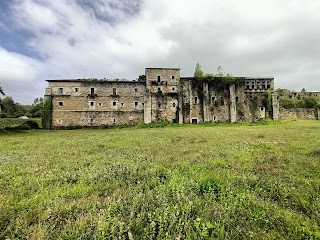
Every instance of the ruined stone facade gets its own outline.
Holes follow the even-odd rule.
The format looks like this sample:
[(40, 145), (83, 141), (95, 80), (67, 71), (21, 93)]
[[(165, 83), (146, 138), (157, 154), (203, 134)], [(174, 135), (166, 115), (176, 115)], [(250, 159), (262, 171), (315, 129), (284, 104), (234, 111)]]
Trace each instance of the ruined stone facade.
[(162, 122), (185, 123), (255, 121), (259, 119), (270, 118), (279, 119), (279, 108), (278, 97), (269, 95), (269, 90), (273, 89), (273, 78), (232, 78), (216, 77), (209, 79), (201, 80), (193, 78), (180, 77), (180, 68), (147, 68), (144, 76), (135, 81), (86, 79), (56, 80), (47, 80), (49, 85), (45, 93), (46, 99), (50, 98), (51, 102), (50, 117), (50, 128), (81, 126), (126, 125), (132, 125), (140, 123)]

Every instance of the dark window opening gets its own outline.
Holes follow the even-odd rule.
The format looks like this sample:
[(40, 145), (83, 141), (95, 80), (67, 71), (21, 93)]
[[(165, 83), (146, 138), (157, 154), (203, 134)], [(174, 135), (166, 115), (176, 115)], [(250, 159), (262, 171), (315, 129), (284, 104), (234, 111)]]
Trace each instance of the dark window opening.
[(60, 106), (60, 107), (64, 105), (63, 102), (58, 102), (58, 106)]
[(264, 111), (264, 107), (259, 108), (262, 110), (260, 111)]
[(99, 106), (102, 106), (102, 103), (99, 103)]
[(198, 100), (198, 98), (196, 96), (194, 99), (194, 103), (197, 104)]
[(157, 78), (158, 83), (159, 82), (161, 81), (161, 77), (159, 75)]
[(90, 102), (90, 105), (93, 106), (94, 106), (94, 102)]
[(92, 123), (93, 125), (94, 120), (92, 117), (90, 120), (91, 125)]
[(116, 95), (116, 88), (113, 88), (113, 95)]
[(115, 117), (113, 120), (114, 124), (116, 121)]
[(172, 91), (175, 91), (175, 88), (173, 86)]
[(139, 89), (135, 88), (135, 92), (138, 92), (138, 90)]
[(159, 93), (161, 90), (160, 86), (158, 89)]
[(58, 90), (58, 94), (61, 95), (63, 95), (63, 88), (59, 88)]
[(116, 102), (113, 102), (113, 106), (116, 106)]
[(121, 106), (125, 105), (123, 104), (125, 103), (121, 103)]
[(237, 96), (236, 98), (236, 102), (239, 102), (239, 97)]
[(75, 92), (79, 92), (79, 88), (75, 88)]
[(211, 99), (212, 103), (213, 102), (215, 101), (215, 97), (213, 96)]
[(161, 102), (158, 102), (158, 107), (161, 108)]
[(139, 106), (138, 105), (138, 102), (135, 102), (135, 107)]
[(95, 89), (93, 88), (90, 89), (90, 94), (93, 95), (95, 94)]
[(198, 120), (196, 119), (192, 119), (192, 124), (197, 124)]
[(172, 76), (172, 79), (175, 79), (175, 76)]
[(142, 106), (144, 106), (144, 103), (142, 103)]
[(173, 103), (173, 107), (176, 107), (176, 103)]
[(221, 105), (224, 105), (224, 98), (222, 97), (221, 96), (220, 101)]

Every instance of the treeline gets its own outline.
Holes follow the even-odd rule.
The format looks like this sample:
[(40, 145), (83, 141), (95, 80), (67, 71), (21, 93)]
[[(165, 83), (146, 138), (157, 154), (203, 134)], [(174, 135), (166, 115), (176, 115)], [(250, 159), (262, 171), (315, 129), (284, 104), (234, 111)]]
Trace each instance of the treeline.
[(12, 97), (8, 96), (7, 96), (1, 99), (0, 98), (1, 115), (0, 113), (1, 118), (16, 118), (22, 116), (26, 116), (32, 118), (42, 117), (41, 116), (41, 115), (43, 107), (43, 103), (44, 99), (42, 97), (38, 98), (35, 99), (31, 105), (23, 105), (14, 101)]
[(316, 108), (320, 109), (320, 103), (316, 97), (312, 96), (308, 96), (307, 93), (304, 88), (303, 88), (300, 93), (296, 96), (292, 98), (292, 93), (290, 90), (286, 89), (276, 89), (275, 92), (278, 92), (280, 96), (279, 102), (281, 107), (288, 109), (297, 108)]

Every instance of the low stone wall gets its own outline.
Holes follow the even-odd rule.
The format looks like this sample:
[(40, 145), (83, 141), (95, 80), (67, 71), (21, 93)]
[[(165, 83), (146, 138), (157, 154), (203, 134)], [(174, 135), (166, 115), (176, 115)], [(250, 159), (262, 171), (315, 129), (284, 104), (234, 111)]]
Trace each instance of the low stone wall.
[(298, 120), (318, 120), (318, 113), (316, 109), (312, 108), (305, 108), (287, 109), (281, 108), (279, 114), (280, 121), (281, 120), (291, 120), (289, 119)]

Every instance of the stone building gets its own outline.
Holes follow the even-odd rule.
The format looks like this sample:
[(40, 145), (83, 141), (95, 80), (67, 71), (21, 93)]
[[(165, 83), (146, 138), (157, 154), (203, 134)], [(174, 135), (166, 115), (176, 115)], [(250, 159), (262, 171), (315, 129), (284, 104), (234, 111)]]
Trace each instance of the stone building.
[(140, 76), (138, 80), (128, 81), (121, 80), (89, 79), (47, 80), (49, 85), (45, 92), (45, 98), (49, 104), (46, 109), (47, 115), (45, 126), (50, 128), (88, 126), (131, 125), (141, 123), (162, 122), (185, 123), (255, 121), (259, 119), (269, 118), (278, 119), (279, 111), (278, 96), (271, 96), (269, 89), (273, 89), (274, 77), (259, 78), (227, 77), (216, 77), (205, 79), (198, 79), (191, 77), (180, 77), (180, 68), (146, 68), (145, 75)]

